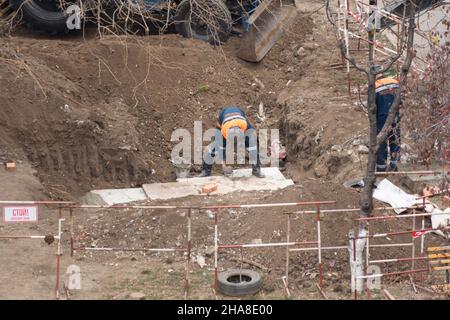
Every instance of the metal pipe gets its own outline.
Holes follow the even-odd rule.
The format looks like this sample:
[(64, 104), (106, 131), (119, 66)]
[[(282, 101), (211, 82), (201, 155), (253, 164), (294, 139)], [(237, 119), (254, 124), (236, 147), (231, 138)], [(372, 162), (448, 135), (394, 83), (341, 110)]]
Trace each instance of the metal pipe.
[(45, 205), (55, 205), (70, 204), (74, 204), (74, 202), (66, 201), (0, 201), (0, 204), (31, 204), (40, 205), (38, 204)]
[(218, 293), (218, 248), (219, 250), (218, 241), (218, 211), (215, 211), (214, 214), (215, 218), (214, 233), (214, 286), (216, 294)]
[[(289, 258), (290, 260), (289, 251), (289, 246), (286, 246), (286, 267), (285, 274), (286, 286), (288, 286), (289, 282)], [(286, 243), (289, 243), (290, 241), (290, 222), (291, 224), (290, 217), (291, 219), (289, 212), (287, 215), (287, 224), (286, 239)]]
[[(321, 213), (338, 213), (355, 212), (359, 212), (362, 210), (359, 208), (348, 208), (344, 209), (321, 209)], [(377, 211), (380, 210), (386, 210), (407, 209), (419, 209), (423, 207), (421, 206), (412, 206), (408, 207), (379, 207), (372, 209)], [(311, 213), (312, 214), (318, 212), (315, 210), (302, 210), (293, 212), (295, 214), (307, 214)], [(376, 217), (372, 217), (370, 218), (374, 218)]]
[[(384, 247), (396, 247), (407, 246), (411, 246), (411, 243), (399, 243), (397, 244), (374, 244), (370, 245), (371, 248)], [(348, 246), (329, 246), (325, 247), (321, 247), (322, 250), (335, 250), (348, 249)], [(299, 251), (314, 251), (318, 249), (318, 247), (311, 247), (309, 248), (293, 248), (288, 251), (294, 252)]]
[[(3, 239), (35, 239), (45, 239), (45, 236), (42, 236), (39, 235), (35, 236), (0, 236), (0, 240)], [(55, 240), (56, 239), (59, 237), (55, 236)]]
[(317, 206), (317, 239), (318, 255), (318, 259), (319, 279), (319, 285), (322, 290), (323, 284), (323, 271), (322, 260), (321, 241), (321, 227), (320, 210), (320, 206)]
[(376, 277), (390, 276), (407, 274), (418, 273), (429, 272), (429, 270), (428, 268), (425, 268), (421, 269), (411, 270), (395, 272), (387, 273), (377, 274), (362, 276), (356, 277), (359, 279), (378, 278)]
[(100, 209), (190, 209), (213, 210), (231, 208), (252, 208), (269, 207), (292, 206), (310, 205), (323, 204), (335, 204), (337, 201), (306, 201), (304, 202), (278, 203), (256, 204), (239, 204), (227, 205), (197, 206), (181, 206), (161, 205), (157, 206), (135, 205), (81, 205), (79, 204), (68, 206), (68, 208)]
[(356, 221), (363, 221), (382, 220), (396, 219), (403, 218), (407, 218), (415, 216), (418, 217), (424, 217), (429, 216), (440, 215), (449, 214), (447, 213), (442, 212), (438, 212), (436, 213), (425, 213), (397, 215), (398, 216), (386, 216), (388, 215), (382, 216), (370, 217), (360, 218), (353, 219)]
[[(413, 230), (396, 232), (387, 233), (371, 234), (373, 235), (361, 236), (355, 237), (355, 239), (371, 238), (375, 238), (391, 236), (401, 235), (413, 233), (425, 232), (432, 231), (437, 231), (442, 229), (434, 229), (430, 228), (432, 229)], [(446, 229), (448, 228), (443, 228)]]
[[(378, 42), (374, 40), (374, 41), (369, 40), (362, 37), (352, 32), (348, 31), (348, 34), (352, 37), (363, 40), (369, 44), (374, 46), (374, 50), (381, 53), (382, 54), (389, 57), (392, 57), (391, 54), (397, 55), (397, 52), (382, 45)], [(413, 69), (414, 69), (422, 73), (424, 72), (424, 71), (414, 66)], [(419, 60), (423, 62), (427, 62), (422, 59), (418, 57), (415, 57)], [(387, 53), (377, 48), (380, 48), (388, 52), (390, 53)], [(340, 29), (339, 27), (339, 31), (342, 31), (341, 27)]]
[(373, 244), (372, 243), (371, 248), (376, 248), (393, 247), (405, 247), (413, 245), (410, 243), (395, 243), (393, 244)]
[[(370, 249), (369, 238), (367, 238), (366, 241), (366, 261), (364, 273), (367, 275), (367, 271), (369, 266), (370, 254)], [(369, 298), (370, 295), (369, 284), (366, 281), (366, 293)], [(369, 236), (370, 232), (370, 225), (368, 221), (367, 224), (367, 233)]]
[(60, 268), (62, 252), (61, 244), (62, 230), (62, 222), (66, 220), (62, 218), (62, 209), (60, 206), (58, 209), (58, 237), (57, 241), (58, 241), (57, 245), (56, 264), (56, 282), (55, 291), (56, 299), (59, 300), (60, 296)]
[(68, 208), (89, 209), (187, 209), (194, 208), (196, 207), (183, 206), (179, 206), (161, 205), (157, 206), (137, 205), (83, 205), (75, 204), (77, 205), (71, 205), (66, 207)]
[(380, 172), (376, 172), (375, 175), (376, 176), (398, 175), (406, 175), (410, 174), (415, 175), (437, 175), (441, 173), (437, 171), (426, 170), (422, 170), (424, 171), (394, 171)]
[(299, 245), (306, 244), (317, 244), (317, 241), (307, 241), (303, 242), (285, 242), (275, 243), (271, 243), (251, 244), (253, 243), (247, 244), (239, 244), (219, 245), (218, 248), (221, 249), (244, 248), (268, 247), (287, 246)]
[(191, 238), (191, 223), (192, 209), (189, 209), (187, 213), (187, 256), (186, 267), (185, 288), (185, 300), (189, 299), (188, 298), (189, 290), (189, 268), (191, 257), (191, 249), (192, 245)]
[(354, 236), (352, 240), (353, 244), (353, 256), (354, 268), (353, 272), (354, 282), (354, 288), (355, 290), (354, 295), (354, 299), (357, 300), (358, 298), (357, 290), (357, 286), (356, 267), (356, 239)]
[[(411, 239), (412, 247), (411, 245), (412, 255), (411, 255), (414, 259), (415, 255), (415, 237), (411, 237)], [(416, 221), (415, 210), (413, 210), (412, 225), (412, 229), (415, 230), (416, 228)], [(411, 270), (414, 270), (415, 268), (415, 260), (412, 260), (411, 265)]]
[[(348, 57), (350, 53), (349, 51), (350, 47), (348, 33), (348, 4), (348, 0), (344, 0), (344, 40), (345, 46), (346, 54)], [(348, 91), (348, 95), (351, 96), (351, 91), (350, 70), (350, 63), (347, 58), (346, 61), (346, 67), (347, 79)]]
[[(423, 256), (424, 252), (424, 240), (425, 235), (423, 235), (425, 234), (421, 235), (421, 253)], [(422, 229), (425, 229), (425, 218), (426, 217), (422, 216)]]
[[(384, 263), (399, 262), (403, 262), (421, 260), (426, 260), (429, 258), (427, 257), (409, 257), (407, 258), (399, 258), (385, 259), (375, 260), (371, 260), (370, 263)], [(415, 269), (410, 269), (413, 270)]]
[[(423, 257), (425, 255), (424, 252), (424, 248), (425, 234), (421, 235), (421, 250), (420, 255)], [(426, 228), (425, 227), (425, 216), (422, 216), (422, 229)], [(424, 277), (422, 273), (420, 273), (420, 281), (423, 285), (424, 279)], [(423, 202), (423, 206), (425, 206), (426, 199), (424, 197)]]
[(74, 251), (74, 241), (73, 236), (74, 232), (73, 227), (74, 229), (73, 209), (74, 208), (70, 208), (69, 210), (70, 214), (70, 256), (73, 257)]
[(291, 206), (313, 205), (324, 204), (334, 204), (337, 202), (335, 201), (304, 201), (306, 202), (301, 202), (281, 203), (277, 203), (257, 204), (253, 204), (231, 205), (222, 205), (206, 206), (199, 208), (202, 209), (206, 209), (213, 210), (231, 208), (253, 208), (270, 207)]
[[(312, 247), (310, 248), (293, 248), (288, 250), (292, 252), (301, 251), (314, 251), (318, 250), (318, 247)], [(327, 247), (321, 247), (321, 250), (333, 250), (348, 249), (348, 246), (331, 246)]]
[(135, 252), (173, 252), (177, 251), (182, 252), (186, 252), (186, 249), (176, 248), (125, 248), (103, 247), (77, 247), (73, 249), (75, 250), (73, 251), (114, 251)]

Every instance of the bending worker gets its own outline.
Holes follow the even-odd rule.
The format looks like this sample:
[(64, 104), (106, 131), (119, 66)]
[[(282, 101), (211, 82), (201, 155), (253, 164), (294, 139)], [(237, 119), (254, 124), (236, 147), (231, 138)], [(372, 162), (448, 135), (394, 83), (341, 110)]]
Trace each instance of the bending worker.
[[(398, 111), (393, 121), (392, 126), (387, 135), (387, 139), (380, 144), (377, 156), (376, 167), (377, 167), (376, 171), (383, 172), (387, 170), (388, 147), (389, 145), (390, 158), (389, 171), (398, 171), (397, 165), (400, 160), (400, 130), (399, 121), (400, 119)], [(376, 116), (377, 134), (381, 131), (385, 123), (391, 107), (395, 98), (395, 92), (399, 87), (399, 82), (393, 78), (381, 76), (381, 77), (377, 79), (375, 84), (376, 90), (376, 106), (377, 112)]]
[[(220, 113), (217, 121), (215, 138), (212, 146), (207, 152), (204, 158), (202, 172), (199, 176), (203, 177), (210, 176), (213, 162), (218, 154), (219, 157), (217, 162), (222, 164), (224, 175), (229, 176), (232, 174), (232, 170), (226, 166), (227, 153), (229, 157), (227, 162), (234, 161), (234, 154), (238, 148), (245, 148), (249, 153), (250, 162), (252, 165), (252, 174), (257, 177), (263, 178), (264, 176), (261, 171), (260, 159), (258, 149), (258, 142), (255, 131), (248, 119), (244, 111), (237, 107), (225, 107)], [(237, 137), (237, 143), (234, 142)], [(229, 142), (227, 148), (227, 140)]]

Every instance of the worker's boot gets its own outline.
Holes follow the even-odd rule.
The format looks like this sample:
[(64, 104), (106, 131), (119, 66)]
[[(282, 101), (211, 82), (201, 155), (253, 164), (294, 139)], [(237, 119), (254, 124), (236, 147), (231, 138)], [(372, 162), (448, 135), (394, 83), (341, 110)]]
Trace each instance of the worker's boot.
[(260, 160), (259, 153), (257, 153), (257, 159), (256, 164), (252, 164), (252, 175), (259, 178), (264, 178), (265, 176), (261, 171), (261, 164)]
[(252, 175), (258, 178), (265, 178), (265, 175), (261, 172), (260, 168), (259, 170), (253, 171), (252, 170)]
[(398, 167), (397, 164), (399, 163), (400, 159), (400, 152), (396, 151), (398, 152), (395, 152), (391, 153), (391, 159), (389, 165), (389, 171), (397, 172), (398, 171)]
[(208, 165), (208, 164), (204, 162), (202, 167), (202, 171), (198, 177), (207, 177), (211, 176), (211, 173), (212, 165)]
[(259, 178), (265, 178), (265, 175), (261, 172), (261, 168), (258, 166), (253, 166), (252, 169), (252, 175)]
[(389, 171), (393, 172), (397, 172), (398, 170), (398, 168), (397, 163), (395, 163), (391, 162), (389, 165)]
[(207, 177), (211, 176), (211, 172), (210, 172), (203, 170), (202, 171), (198, 176), (199, 177)]

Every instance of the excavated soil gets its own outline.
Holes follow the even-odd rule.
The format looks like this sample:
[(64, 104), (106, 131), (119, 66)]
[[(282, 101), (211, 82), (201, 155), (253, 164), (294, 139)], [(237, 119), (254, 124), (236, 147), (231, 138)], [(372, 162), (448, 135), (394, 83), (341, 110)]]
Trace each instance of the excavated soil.
[[(0, 79), (4, 92), (1, 113), (1, 158), (20, 159), (24, 157), (34, 166), (40, 179), (54, 197), (63, 198), (80, 195), (93, 188), (132, 186), (157, 181), (169, 181), (175, 179), (169, 160), (173, 144), (170, 140), (172, 132), (179, 127), (193, 131), (193, 122), (202, 120), (204, 128), (211, 128), (220, 109), (227, 105), (249, 106), (248, 113), (254, 120), (260, 102), (264, 102), (268, 115), (281, 112), (275, 98), (289, 77), (277, 66), (283, 62), (271, 57), (261, 65), (247, 64), (233, 57), (235, 45), (232, 41), (226, 48), (215, 48), (203, 42), (184, 39), (176, 34), (142, 38), (108, 36), (101, 39), (35, 39), (22, 36), (1, 38)], [(306, 37), (312, 30), (307, 20), (298, 23), (292, 41)], [(265, 91), (255, 85), (255, 76), (265, 85)], [(271, 54), (276, 57), (284, 51), (277, 47)]]

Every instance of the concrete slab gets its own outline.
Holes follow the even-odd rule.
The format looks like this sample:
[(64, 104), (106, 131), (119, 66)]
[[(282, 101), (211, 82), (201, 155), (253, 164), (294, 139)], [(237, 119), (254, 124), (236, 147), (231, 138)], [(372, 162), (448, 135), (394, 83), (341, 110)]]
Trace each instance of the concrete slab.
[(435, 175), (410, 175), (406, 176), (401, 179), (401, 183), (408, 188), (411, 192), (419, 194), (422, 194), (422, 191), (425, 187), (430, 186), (434, 186), (439, 185), (442, 181), (444, 177), (442, 173)]
[(145, 184), (143, 188), (148, 197), (153, 200), (160, 199), (170, 199), (183, 197), (191, 195), (205, 195), (200, 192), (202, 186), (212, 183), (216, 183), (218, 187), (216, 191), (212, 192), (211, 195), (220, 194), (225, 194), (237, 191), (265, 191), (282, 189), (294, 184), (291, 179), (286, 179), (278, 168), (262, 168), (262, 172), (267, 176), (264, 178), (258, 178), (251, 175), (251, 169), (242, 169), (234, 170), (232, 177), (217, 176), (205, 177), (202, 178), (198, 177), (177, 179), (177, 182), (169, 183)]
[(204, 185), (211, 183), (217, 183), (217, 190), (211, 193), (211, 195), (220, 194), (225, 194), (238, 191), (245, 191), (249, 192), (256, 191), (266, 191), (282, 189), (294, 184), (292, 180), (285, 178), (278, 168), (270, 168), (261, 168), (266, 178), (259, 178), (252, 176), (251, 169), (242, 169), (234, 170), (232, 177), (215, 176), (200, 178), (198, 177), (177, 179), (177, 182), (162, 183), (144, 184), (142, 188), (114, 189), (93, 190), (85, 195), (82, 200), (83, 203), (95, 205), (113, 205), (145, 200), (164, 200), (184, 197), (194, 195), (207, 195), (200, 192)]
[(199, 192), (195, 185), (187, 183), (177, 182), (171, 182), (169, 183), (159, 183), (147, 184), (143, 185), (143, 189), (147, 197), (153, 200), (163, 200), (188, 196), (193, 195), (198, 195)]
[(87, 193), (82, 200), (83, 203), (94, 205), (111, 205), (128, 203), (130, 202), (146, 200), (147, 196), (142, 188), (126, 188), (124, 189), (113, 189), (93, 190)]

